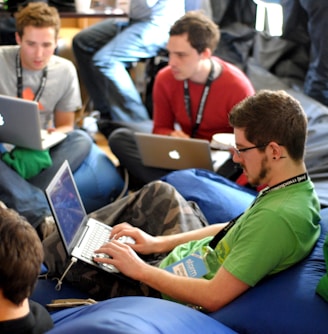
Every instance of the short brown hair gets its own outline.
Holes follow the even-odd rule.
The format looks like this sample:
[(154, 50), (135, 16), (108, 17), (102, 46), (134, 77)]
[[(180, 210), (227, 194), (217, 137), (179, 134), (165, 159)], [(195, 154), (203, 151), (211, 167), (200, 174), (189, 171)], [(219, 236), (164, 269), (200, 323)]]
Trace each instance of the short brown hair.
[(218, 26), (208, 17), (200, 11), (190, 11), (176, 21), (170, 30), (170, 36), (182, 35), (186, 33), (188, 36), (188, 40), (193, 48), (199, 53), (203, 52), (207, 47), (213, 52), (217, 48), (220, 38), (220, 31)]
[(43, 259), (43, 251), (42, 244), (34, 228), (25, 219), (12, 209), (7, 209), (0, 206), (0, 288), (5, 298), (18, 305), (31, 295), (35, 286), (40, 270)]
[(300, 103), (293, 97), (282, 90), (277, 91), (261, 90), (254, 95), (248, 97), (235, 106), (229, 114), (229, 120), (232, 127), (236, 128), (240, 128), (244, 130), (246, 139), (255, 145), (263, 145), (272, 141), (285, 146), (291, 158), (297, 161), (301, 161), (304, 157), (307, 132), (307, 117)]
[(58, 12), (56, 8), (48, 5), (47, 3), (41, 2), (33, 2), (22, 8), (15, 14), (16, 22), (16, 30), (20, 37), (22, 37), (24, 32), (24, 27), (31, 26), (39, 28), (49, 27), (53, 27), (55, 31), (55, 35), (57, 39), (59, 33), (60, 27), (60, 18)]

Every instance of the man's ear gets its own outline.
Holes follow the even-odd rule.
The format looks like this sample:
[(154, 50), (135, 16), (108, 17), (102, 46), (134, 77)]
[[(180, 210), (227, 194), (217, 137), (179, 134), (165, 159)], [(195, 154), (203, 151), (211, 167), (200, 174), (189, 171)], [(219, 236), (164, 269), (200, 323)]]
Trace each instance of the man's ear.
[(269, 145), (272, 150), (272, 153), (273, 159), (285, 158), (284, 154), (283, 153), (283, 146), (282, 146), (275, 142), (270, 142)]
[(21, 38), (18, 33), (19, 32), (15, 32), (15, 39), (17, 44), (20, 45), (21, 45)]
[(203, 59), (207, 59), (211, 57), (212, 56), (212, 52), (210, 48), (206, 48), (201, 54), (201, 55)]

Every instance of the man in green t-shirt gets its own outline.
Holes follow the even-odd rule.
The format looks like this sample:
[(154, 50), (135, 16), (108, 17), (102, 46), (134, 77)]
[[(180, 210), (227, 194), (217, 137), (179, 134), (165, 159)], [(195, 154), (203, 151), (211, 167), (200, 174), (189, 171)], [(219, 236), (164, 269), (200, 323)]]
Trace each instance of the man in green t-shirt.
[[(320, 235), (319, 214), (320, 206), (312, 183), (308, 177), (303, 159), (307, 128), (306, 116), (299, 102), (283, 91), (260, 91), (255, 95), (247, 98), (234, 107), (230, 114), (230, 122), (234, 129), (236, 147), (231, 149), (234, 161), (240, 165), (251, 184), (265, 186), (253, 203), (242, 215), (228, 223), (207, 225), (206, 221), (197, 207), (189, 205), (172, 186), (159, 181), (148, 184), (139, 191), (96, 212), (94, 217), (113, 225), (111, 242), (105, 244), (95, 253), (106, 253), (110, 258), (95, 258), (95, 262), (113, 264), (120, 272), (139, 283), (134, 285), (121, 279), (114, 281), (111, 274), (89, 273), (85, 275), (80, 271), (77, 275), (78, 264), (72, 267), (67, 278), (81, 285), (84, 281), (93, 276), (93, 281), (90, 285), (95, 292), (95, 281), (98, 286), (98, 297), (106, 298), (124, 294), (136, 294), (157, 295), (149, 291), (160, 292), (162, 296), (209, 311), (215, 311), (227, 304), (255, 285), (265, 276), (277, 273), (289, 267), (308, 255)], [(124, 244), (117, 240), (123, 235), (133, 237), (136, 244)], [(56, 247), (52, 246), (46, 253), (46, 259), (50, 260)], [(128, 284), (132, 285), (130, 291), (121, 287)], [(217, 209), (213, 200), (213, 210)], [(158, 261), (154, 267), (153, 259)]]

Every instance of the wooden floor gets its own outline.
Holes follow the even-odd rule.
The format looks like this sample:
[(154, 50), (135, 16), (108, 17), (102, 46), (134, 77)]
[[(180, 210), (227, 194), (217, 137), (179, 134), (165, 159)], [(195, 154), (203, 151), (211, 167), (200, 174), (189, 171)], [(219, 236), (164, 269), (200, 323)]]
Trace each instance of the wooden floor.
[(98, 132), (94, 135), (94, 139), (98, 147), (105, 152), (107, 156), (111, 159), (115, 166), (119, 166), (119, 162), (115, 155), (113, 154), (108, 145), (108, 141), (104, 135)]

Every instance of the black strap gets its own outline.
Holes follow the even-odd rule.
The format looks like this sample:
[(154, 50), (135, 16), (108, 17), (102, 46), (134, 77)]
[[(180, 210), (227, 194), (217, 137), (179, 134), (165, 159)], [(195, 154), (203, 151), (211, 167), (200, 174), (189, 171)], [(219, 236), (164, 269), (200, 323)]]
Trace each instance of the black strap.
[[(21, 64), (21, 60), (18, 52), (16, 56), (16, 66), (17, 86), (17, 97), (22, 98), (23, 88), (23, 72)], [(45, 87), (47, 79), (47, 68), (46, 66), (43, 70), (42, 76), (41, 80), (40, 85), (34, 97), (34, 101), (38, 102), (40, 99)]]
[[(195, 137), (195, 136), (197, 132), (203, 116), (205, 104), (209, 93), (210, 86), (214, 78), (214, 63), (212, 59), (210, 59), (211, 64), (211, 68), (206, 82), (204, 88), (198, 109), (195, 123), (192, 129), (191, 137)], [(192, 115), (191, 108), (189, 87), (188, 80), (184, 80), (184, 96), (185, 106), (189, 117), (192, 121)]]
[(238, 219), (243, 213), (241, 214), (230, 221), (223, 229), (218, 232), (210, 242), (209, 245), (212, 249), (216, 249), (215, 248), (219, 242), (226, 234), (234, 225)]
[[(304, 173), (281, 182), (281, 183), (274, 185), (274, 186), (263, 189), (255, 199), (251, 205), (250, 208), (254, 206), (258, 200), (260, 198), (261, 198), (270, 192), (274, 190), (280, 189), (298, 183), (304, 182), (308, 180), (308, 174)], [(212, 249), (216, 249), (215, 248), (219, 242), (226, 234), (235, 224), (239, 218), (243, 215), (243, 213), (238, 216), (230, 221), (223, 229), (218, 232), (210, 242), (209, 245)]]

